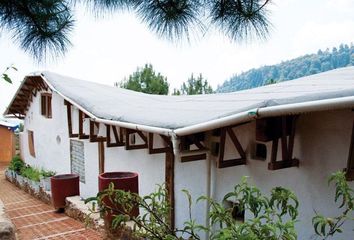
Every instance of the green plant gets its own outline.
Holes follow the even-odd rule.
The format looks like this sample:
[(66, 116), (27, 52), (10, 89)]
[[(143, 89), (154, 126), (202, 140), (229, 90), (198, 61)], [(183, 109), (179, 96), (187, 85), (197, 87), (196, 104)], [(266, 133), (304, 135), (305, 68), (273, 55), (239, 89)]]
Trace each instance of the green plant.
[(312, 220), (313, 226), (316, 234), (322, 238), (320, 239), (327, 239), (333, 236), (338, 233), (342, 233), (342, 227), (345, 222), (349, 220), (354, 220), (350, 215), (353, 211), (354, 203), (354, 190), (350, 188), (346, 180), (345, 173), (340, 171), (331, 175), (329, 179), (328, 184), (335, 183), (335, 203), (341, 204), (337, 207), (343, 211), (340, 215), (333, 217), (327, 217), (316, 213)]
[(21, 172), (21, 174), (22, 176), (27, 178), (33, 181), (38, 182), (40, 181), (41, 171), (38, 169), (32, 167), (28, 165), (29, 166), (24, 167)]
[[(100, 212), (102, 217), (110, 214), (114, 214), (114, 219), (112, 223), (112, 228), (115, 229), (125, 225), (127, 221), (133, 221), (135, 224), (134, 232), (136, 236), (148, 239), (201, 239), (200, 234), (204, 232), (210, 234), (210, 239), (253, 239), (257, 240), (270, 239), (284, 239), (291, 240), (297, 238), (294, 225), (298, 215), (297, 209), (298, 205), (297, 199), (293, 192), (281, 187), (277, 187), (272, 190), (270, 199), (264, 195), (255, 186), (250, 186), (244, 177), (240, 184), (236, 185), (234, 191), (225, 195), (224, 200), (231, 200), (243, 209), (252, 213), (253, 218), (240, 223), (234, 219), (232, 214), (233, 208), (226, 208), (221, 204), (209, 198), (203, 196), (197, 199), (197, 203), (201, 201), (208, 201), (211, 207), (210, 216), (211, 226), (206, 226), (197, 224), (191, 213), (193, 203), (191, 195), (187, 190), (183, 190), (187, 197), (188, 201), (188, 205), (189, 217), (181, 228), (175, 229), (171, 227), (168, 214), (171, 208), (167, 200), (167, 190), (162, 186), (157, 187), (157, 191), (146, 196), (141, 197), (137, 194), (115, 189), (112, 183), (107, 190), (101, 192), (95, 197), (87, 199), (85, 203), (93, 202), (92, 208), (92, 212)], [(137, 217), (130, 217), (129, 213), (134, 206), (138, 206), (142, 210), (143, 214)], [(97, 202), (100, 210), (96, 210), (95, 203)], [(107, 198), (109, 202), (114, 204), (107, 204)], [(218, 229), (213, 231), (210, 229)]]
[(57, 174), (56, 173), (55, 171), (50, 171), (42, 169), (41, 168), (40, 175), (45, 178), (51, 177)]
[(9, 165), (9, 169), (14, 171), (19, 174), (23, 168), (24, 168), (25, 164), (22, 160), (19, 155), (17, 155), (13, 157)]
[[(262, 194), (258, 188), (249, 185), (246, 177), (243, 177), (241, 183), (235, 186), (234, 191), (227, 193), (224, 198), (224, 201), (228, 201), (233, 203), (232, 208), (225, 208), (222, 204), (218, 203), (211, 199), (207, 199), (210, 203), (211, 209), (210, 216), (211, 224), (219, 229), (211, 233), (210, 239), (268, 239), (272, 240), (281, 239), (297, 239), (297, 235), (295, 229), (295, 223), (297, 220), (298, 213), (297, 209), (299, 204), (295, 194), (290, 190), (280, 187), (276, 187), (271, 190), (270, 198)], [(233, 211), (236, 206), (239, 210), (249, 212), (251, 217), (240, 223), (233, 216)], [(204, 196), (199, 199), (206, 199)]]

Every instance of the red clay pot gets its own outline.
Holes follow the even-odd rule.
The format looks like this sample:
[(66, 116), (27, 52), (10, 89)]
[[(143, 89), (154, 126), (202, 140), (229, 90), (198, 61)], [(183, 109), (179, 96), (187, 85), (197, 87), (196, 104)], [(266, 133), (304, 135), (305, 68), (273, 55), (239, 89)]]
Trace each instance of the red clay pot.
[[(138, 174), (133, 172), (107, 172), (99, 175), (98, 179), (99, 185), (99, 191), (103, 191), (103, 190), (108, 188), (109, 185), (112, 181), (114, 184), (114, 188), (139, 194), (138, 187)], [(138, 207), (134, 207), (131, 212), (129, 216), (135, 217), (139, 215), (139, 209)], [(111, 223), (113, 219), (113, 215), (119, 214), (115, 212), (112, 213), (108, 213), (106, 217), (106, 220), (110, 223)], [(106, 199), (104, 199), (105, 204), (109, 206), (113, 206), (113, 204), (110, 200)], [(119, 206), (114, 206), (117, 207), (119, 210)]]
[(51, 178), (51, 184), (52, 202), (55, 209), (61, 209), (65, 208), (65, 201), (66, 197), (80, 195), (79, 184), (79, 175), (75, 174), (62, 174), (60, 175), (56, 175), (52, 177)]

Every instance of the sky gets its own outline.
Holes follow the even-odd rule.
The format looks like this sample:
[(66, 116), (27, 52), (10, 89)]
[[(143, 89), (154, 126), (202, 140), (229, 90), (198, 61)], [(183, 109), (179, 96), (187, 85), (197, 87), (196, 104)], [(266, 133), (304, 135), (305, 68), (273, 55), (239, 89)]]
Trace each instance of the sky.
[(170, 91), (179, 87), (192, 73), (197, 74), (202, 73), (211, 85), (215, 88), (234, 75), (260, 66), (276, 64), (309, 53), (316, 53), (318, 49), (332, 48), (342, 43), (354, 43), (354, 0), (273, 0), (269, 7), (272, 29), (267, 40), (247, 42), (233, 42), (214, 29), (203, 36), (192, 36), (191, 42), (173, 42), (160, 38), (152, 32), (132, 13), (119, 13), (103, 18), (97, 18), (91, 13), (80, 7), (76, 10), (75, 16), (77, 21), (74, 30), (71, 35), (73, 45), (65, 56), (42, 64), (37, 63), (13, 42), (9, 33), (2, 31), (0, 37), (0, 73), (13, 63), (18, 68), (18, 72), (9, 72), (14, 82), (12, 85), (0, 80), (0, 112), (3, 113), (10, 102), (24, 76), (32, 72), (46, 70), (69, 76), (113, 86), (114, 82), (120, 81), (127, 77), (137, 69), (147, 63), (151, 63), (156, 71), (167, 77), (170, 87)]

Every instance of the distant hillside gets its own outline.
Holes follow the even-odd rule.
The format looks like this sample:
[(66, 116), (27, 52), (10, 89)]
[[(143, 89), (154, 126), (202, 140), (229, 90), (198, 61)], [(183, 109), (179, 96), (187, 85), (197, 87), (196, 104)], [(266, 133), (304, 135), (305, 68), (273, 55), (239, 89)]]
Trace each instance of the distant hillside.
[(257, 87), (270, 83), (289, 80), (326, 71), (342, 67), (350, 66), (354, 66), (354, 45), (349, 46), (345, 44), (341, 44), (338, 49), (334, 47), (331, 52), (328, 48), (326, 51), (318, 50), (317, 54), (311, 54), (299, 57), (291, 60), (285, 61), (279, 64), (270, 66), (266, 66), (250, 70), (234, 76), (230, 79), (226, 81), (220, 86), (219, 85), (216, 92), (230, 92)]

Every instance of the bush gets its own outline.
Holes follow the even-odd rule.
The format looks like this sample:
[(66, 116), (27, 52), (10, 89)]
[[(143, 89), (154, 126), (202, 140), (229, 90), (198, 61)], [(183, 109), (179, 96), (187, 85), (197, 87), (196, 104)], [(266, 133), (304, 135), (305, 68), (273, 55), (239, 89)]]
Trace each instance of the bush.
[(25, 166), (25, 164), (22, 160), (19, 155), (17, 155), (13, 157), (10, 163), (9, 168), (9, 169), (14, 171), (19, 174), (20, 174), (22, 170)]
[(32, 166), (28, 166), (24, 168), (23, 168), (21, 172), (21, 174), (22, 176), (27, 178), (33, 181), (39, 182), (40, 180), (41, 175), (41, 171), (35, 168), (30, 167)]
[(41, 168), (40, 174), (42, 177), (47, 178), (51, 177), (57, 174), (56, 173), (55, 171), (49, 171), (42, 169)]
[[(249, 185), (246, 178), (243, 178), (240, 184), (236, 185), (233, 191), (225, 195), (224, 200), (230, 200), (240, 207), (253, 215), (253, 219), (248, 219), (243, 222), (237, 221), (233, 216), (234, 205), (230, 208), (226, 208), (221, 204), (209, 198), (201, 196), (196, 203), (200, 201), (208, 201), (211, 207), (209, 215), (211, 226), (199, 225), (193, 217), (191, 211), (193, 203), (191, 196), (187, 190), (183, 190), (187, 197), (189, 203), (188, 205), (189, 217), (181, 228), (175, 229), (170, 225), (169, 216), (170, 206), (167, 199), (167, 192), (165, 188), (161, 186), (158, 187), (157, 191), (146, 196), (141, 197), (137, 194), (115, 189), (112, 183), (109, 188), (101, 192), (95, 197), (86, 200), (86, 203), (91, 201), (98, 202), (100, 215), (105, 216), (109, 213), (116, 214), (112, 223), (112, 229), (123, 226), (129, 221), (133, 221), (135, 224), (134, 232), (136, 237), (140, 237), (146, 239), (176, 240), (185, 239), (194, 239), (199, 240), (203, 238), (199, 234), (210, 233), (209, 240), (232, 239), (248, 239), (252, 240), (265, 239), (276, 240), (280, 239), (293, 240), (297, 239), (297, 235), (295, 229), (295, 224), (298, 214), (298, 202), (296, 197), (293, 192), (284, 188), (280, 187), (273, 188), (269, 197), (262, 194), (259, 189), (254, 186)], [(130, 213), (132, 209), (136, 205), (143, 210), (143, 214), (137, 217), (130, 217)], [(109, 199), (113, 205), (107, 203), (104, 199)], [(93, 204), (93, 211), (96, 209)]]

